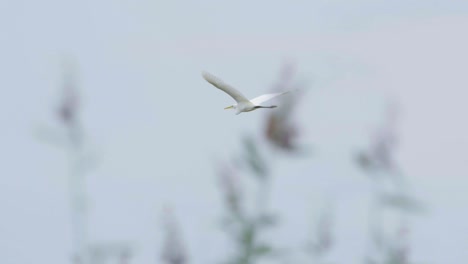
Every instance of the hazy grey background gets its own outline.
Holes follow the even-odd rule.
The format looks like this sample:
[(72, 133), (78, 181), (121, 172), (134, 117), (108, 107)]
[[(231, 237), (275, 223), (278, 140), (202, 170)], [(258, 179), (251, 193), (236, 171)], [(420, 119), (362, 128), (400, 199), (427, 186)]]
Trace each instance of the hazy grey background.
[(468, 259), (468, 193), (468, 127), (467, 123), (468, 5), (467, 1), (292, 1), (281, 3), (274, 1), (19, 1), (0, 1), (0, 120), (1, 124), (0, 151), (0, 258), (2, 263), (69, 263), (71, 239), (66, 157), (61, 149), (42, 143), (35, 134), (39, 126), (58, 127), (53, 115), (59, 95), (61, 76), (60, 62), (64, 56), (74, 58), (78, 65), (83, 104), (82, 120), (86, 129), (90, 150), (99, 160), (99, 166), (89, 175), (90, 221), (91, 241), (131, 241), (136, 247), (134, 263), (156, 263), (161, 242), (161, 210), (166, 206), (174, 207), (193, 263), (215, 263), (227, 250), (224, 235), (215, 227), (222, 210), (213, 162), (239, 151), (240, 134), (259, 133), (265, 113), (261, 111), (236, 116), (222, 108), (231, 104), (231, 99), (206, 83), (200, 76), (200, 70), (208, 70), (252, 96), (268, 91), (275, 80), (285, 58), (297, 62), (300, 78), (309, 83), (311, 87), (298, 112), (305, 136), (301, 141), (320, 149), (317, 155), (278, 163), (275, 177), (272, 207), (285, 214), (280, 227), (274, 235), (279, 244), (295, 246), (308, 236), (311, 220), (324, 201), (333, 200), (335, 207), (337, 244), (330, 258), (338, 263), (358, 263), (366, 250), (365, 235), (369, 195), (366, 177), (351, 163), (350, 152), (367, 144), (369, 131), (383, 120), (386, 98), (396, 98), (403, 111), (398, 123), (400, 140), (397, 159), (412, 183), (412, 189), (430, 208), (427, 214), (412, 219), (411, 258), (420, 263), (461, 263)]

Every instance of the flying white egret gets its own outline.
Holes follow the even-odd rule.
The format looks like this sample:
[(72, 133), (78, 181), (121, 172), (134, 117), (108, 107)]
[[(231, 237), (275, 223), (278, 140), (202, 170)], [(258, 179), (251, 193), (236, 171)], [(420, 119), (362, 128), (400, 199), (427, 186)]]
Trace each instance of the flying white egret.
[(227, 107), (224, 109), (235, 109), (237, 115), (243, 112), (249, 112), (261, 108), (276, 108), (276, 105), (265, 106), (259, 105), (278, 96), (288, 93), (289, 91), (282, 92), (278, 93), (265, 94), (249, 100), (237, 90), (231, 86), (225, 83), (221, 80), (215, 76), (207, 72), (203, 71), (202, 75), (204, 79), (217, 88), (223, 91), (232, 97), (232, 98), (238, 103)]

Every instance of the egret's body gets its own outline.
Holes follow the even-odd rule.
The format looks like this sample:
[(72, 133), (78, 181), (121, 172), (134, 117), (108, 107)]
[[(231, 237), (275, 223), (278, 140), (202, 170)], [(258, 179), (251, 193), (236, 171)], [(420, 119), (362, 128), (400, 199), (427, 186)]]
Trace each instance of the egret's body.
[(217, 88), (223, 91), (232, 97), (232, 98), (238, 103), (227, 107), (224, 109), (232, 109), (236, 110), (236, 115), (237, 115), (243, 112), (249, 112), (261, 108), (274, 108), (278, 106), (273, 105), (267, 106), (261, 105), (262, 103), (289, 92), (289, 91), (279, 93), (265, 94), (249, 100), (237, 90), (231, 86), (225, 83), (221, 80), (215, 76), (207, 72), (201, 72), (204, 79)]

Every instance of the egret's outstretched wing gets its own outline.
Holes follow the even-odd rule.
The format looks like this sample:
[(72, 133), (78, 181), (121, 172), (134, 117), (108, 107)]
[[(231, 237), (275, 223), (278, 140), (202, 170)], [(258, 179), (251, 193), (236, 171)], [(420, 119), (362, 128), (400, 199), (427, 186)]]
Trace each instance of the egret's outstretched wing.
[(231, 86), (225, 83), (221, 80), (215, 76), (207, 72), (202, 72), (202, 75), (204, 79), (217, 88), (225, 92), (231, 96), (237, 103), (248, 101), (248, 99), (244, 96), (237, 90)]
[(285, 92), (278, 93), (266, 94), (262, 95), (250, 100), (253, 104), (258, 106), (260, 104), (267, 101), (272, 99), (276, 97), (290, 92), (291, 91), (287, 91)]

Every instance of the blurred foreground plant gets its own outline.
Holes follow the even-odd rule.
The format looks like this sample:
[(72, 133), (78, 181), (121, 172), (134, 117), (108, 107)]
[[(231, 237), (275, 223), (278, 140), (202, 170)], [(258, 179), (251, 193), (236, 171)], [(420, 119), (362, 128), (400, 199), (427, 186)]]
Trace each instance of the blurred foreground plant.
[[(373, 198), (370, 210), (370, 226), (371, 240), (374, 246), (367, 257), (367, 262), (371, 263), (406, 264), (410, 263), (408, 254), (409, 250), (409, 246), (406, 241), (408, 235), (410, 230), (408, 218), (411, 214), (419, 213), (424, 210), (422, 203), (411, 195), (405, 176), (397, 166), (394, 157), (394, 151), (397, 145), (397, 139), (395, 133), (395, 127), (397, 119), (397, 109), (395, 104), (391, 104), (387, 109), (387, 116), (386, 123), (378, 129), (371, 141), (370, 147), (366, 150), (358, 152), (355, 159), (360, 168), (368, 174), (373, 186)], [(396, 229), (391, 232), (398, 234), (394, 238), (389, 234), (385, 233), (385, 224), (389, 224), (388, 217), (384, 218), (384, 213), (392, 213), (397, 215), (399, 219)]]
[(70, 197), (72, 236), (72, 261), (77, 264), (102, 263), (107, 263), (108, 259), (115, 259), (120, 263), (129, 263), (132, 249), (128, 243), (117, 242), (111, 242), (91, 245), (88, 232), (88, 207), (87, 176), (90, 171), (96, 164), (95, 156), (89, 149), (84, 130), (80, 119), (81, 101), (78, 86), (77, 74), (75, 65), (69, 61), (64, 61), (62, 68), (61, 96), (58, 105), (55, 109), (54, 114), (59, 125), (57, 129), (45, 128), (43, 127), (38, 131), (40, 139), (59, 147), (65, 150), (69, 160), (69, 172), (68, 181)]
[(72, 243), (73, 253), (73, 263), (86, 264), (90, 262), (88, 247), (89, 247), (87, 230), (88, 230), (86, 187), (86, 175), (91, 163), (89, 158), (84, 151), (84, 134), (79, 117), (81, 103), (78, 90), (75, 66), (68, 61), (63, 64), (62, 95), (55, 113), (56, 118), (63, 129), (63, 134), (50, 129), (43, 129), (39, 131), (41, 139), (45, 140), (49, 143), (53, 143), (65, 149), (69, 158), (70, 168), (69, 182), (71, 209), (72, 217), (71, 217), (73, 232), (72, 230), (73, 239)]
[(171, 209), (166, 209), (164, 217), (164, 228), (165, 234), (161, 256), (163, 263), (170, 264), (183, 264), (188, 263), (186, 250), (181, 238), (178, 226), (175, 217)]
[(302, 150), (296, 142), (297, 138), (299, 135), (299, 130), (298, 126), (295, 122), (293, 114), (297, 106), (300, 99), (304, 92), (302, 84), (298, 84), (294, 80), (296, 68), (292, 63), (285, 63), (282, 68), (277, 81), (273, 86), (273, 91), (277, 92), (289, 90), (295, 90), (295, 91), (282, 98), (281, 108), (276, 111), (269, 111), (266, 119), (265, 134), (266, 139), (274, 146), (280, 149), (280, 150), (293, 152)]
[(248, 167), (255, 176), (255, 181), (258, 190), (256, 208), (249, 210), (245, 204), (247, 200), (243, 195), (244, 190), (240, 186), (239, 168), (235, 168), (230, 164), (225, 164), (221, 165), (219, 172), (226, 210), (226, 214), (223, 219), (223, 226), (230, 237), (235, 249), (235, 255), (226, 263), (237, 264), (255, 263), (260, 259), (271, 256), (278, 253), (270, 242), (262, 239), (262, 234), (270, 227), (274, 226), (276, 219), (276, 215), (267, 211), (268, 189), (268, 169), (257, 152), (254, 144), (250, 139), (246, 139), (245, 142), (246, 153), (244, 161)]

